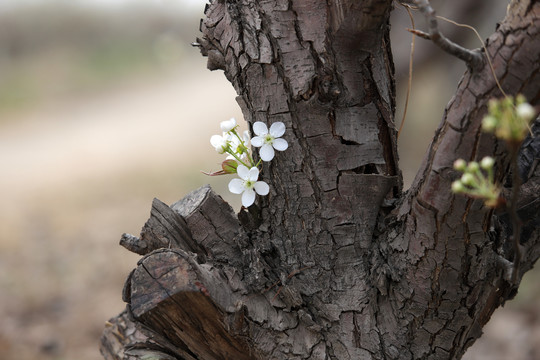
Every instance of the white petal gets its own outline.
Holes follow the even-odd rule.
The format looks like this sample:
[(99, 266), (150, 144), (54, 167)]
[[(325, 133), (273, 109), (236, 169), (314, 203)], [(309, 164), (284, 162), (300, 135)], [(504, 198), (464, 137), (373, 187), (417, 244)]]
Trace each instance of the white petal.
[(284, 134), (286, 129), (284, 123), (282, 122), (276, 122), (272, 124), (270, 128), (270, 133), (274, 138), (280, 137)]
[(246, 146), (248, 146), (250, 139), (250, 135), (248, 131), (246, 130), (245, 130), (242, 137), (244, 142)]
[(210, 139), (210, 144), (216, 148), (223, 142), (223, 140), (222, 136), (218, 135), (213, 135)]
[(235, 118), (231, 118), (230, 120), (226, 121), (222, 121), (220, 124), (221, 129), (223, 132), (227, 132), (231, 130), (237, 126)]
[(245, 166), (241, 164), (237, 166), (237, 173), (240, 178), (244, 180), (248, 180), (249, 176), (249, 169)]
[(254, 185), (254, 189), (258, 195), (267, 195), (269, 192), (269, 186), (266, 182), (262, 181), (257, 181)]
[(251, 139), (251, 145), (255, 147), (261, 147), (264, 143), (264, 139), (262, 137), (256, 136)]
[(210, 142), (217, 152), (221, 154), (224, 153), (227, 147), (227, 144), (226, 139), (225, 139), (221, 136), (217, 135), (213, 135), (210, 140)]
[(253, 130), (256, 135), (261, 136), (268, 134), (268, 129), (266, 125), (266, 124), (263, 123), (258, 121), (253, 124)]
[(252, 189), (248, 189), (242, 193), (242, 204), (244, 207), (248, 207), (252, 205), (254, 203), (255, 197), (255, 191)]
[(265, 161), (271, 161), (274, 157), (274, 150), (272, 146), (268, 144), (264, 144), (261, 148), (259, 153), (262, 160)]
[(253, 167), (249, 170), (248, 179), (251, 181), (257, 181), (259, 175), (259, 171), (257, 167)]
[(278, 138), (274, 140), (272, 146), (273, 144), (274, 149), (281, 151), (283, 151), (287, 149), (288, 148), (288, 144), (286, 140), (281, 138)]
[(527, 121), (528, 121), (533, 118), (535, 114), (535, 110), (530, 104), (526, 103), (522, 103), (516, 107), (516, 113), (521, 117)]
[(223, 135), (222, 136), (225, 141), (233, 141), (231, 140), (235, 137), (233, 135), (227, 132), (223, 132)]
[(241, 194), (245, 189), (243, 183), (244, 183), (241, 179), (235, 178), (230, 181), (228, 187), (230, 192), (236, 194)]
[(229, 140), (229, 144), (232, 151), (236, 153), (239, 145), (239, 143), (238, 139), (232, 138)]

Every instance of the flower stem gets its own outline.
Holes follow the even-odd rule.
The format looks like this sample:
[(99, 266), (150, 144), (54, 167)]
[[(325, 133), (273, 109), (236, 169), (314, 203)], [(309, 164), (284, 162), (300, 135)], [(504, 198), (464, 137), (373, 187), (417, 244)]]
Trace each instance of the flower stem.
[(244, 162), (233, 152), (229, 150), (226, 152), (229, 153), (231, 155), (239, 162), (243, 165), (249, 168), (249, 165), (248, 165)]
[[(254, 165), (255, 167), (253, 158), (252, 158), (250, 153), (248, 150), (246, 145), (243, 140), (240, 136), (236, 130), (236, 127), (229, 132), (233, 133), (240, 142), (242, 147), (247, 155), (248, 159), (252, 168)], [(232, 155), (245, 166), (248, 167), (251, 167), (240, 160), (235, 156), (236, 155), (231, 153), (231, 155)]]

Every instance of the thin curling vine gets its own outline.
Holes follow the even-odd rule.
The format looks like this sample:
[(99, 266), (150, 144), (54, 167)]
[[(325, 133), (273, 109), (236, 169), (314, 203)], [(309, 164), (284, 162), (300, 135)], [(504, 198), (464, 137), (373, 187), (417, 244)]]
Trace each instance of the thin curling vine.
[[(505, 205), (511, 218), (513, 231), (512, 238), (514, 246), (514, 259), (511, 280), (515, 284), (517, 280), (521, 258), (520, 243), (520, 220), (517, 214), (517, 204), (521, 180), (519, 174), (517, 158), (522, 143), (530, 129), (530, 123), (536, 116), (536, 111), (526, 100), (522, 94), (515, 97), (507, 96), (499, 100), (493, 99), (488, 102), (488, 114), (483, 118), (482, 128), (485, 132), (494, 133), (496, 137), (504, 141), (509, 149), (512, 175), (512, 191), (510, 200), (506, 201), (500, 197), (500, 186), (494, 183), (493, 169), (494, 159), (490, 157), (484, 158), (480, 164), (474, 162), (466, 163), (462, 158), (455, 161), (454, 166), (456, 170), (464, 172), (461, 178), (452, 183), (452, 192), (461, 193), (474, 198), (482, 198), (487, 206), (494, 207)], [(486, 177), (480, 169), (482, 169), (487, 173)]]
[[(235, 118), (229, 120), (220, 122), (220, 126), (222, 131), (222, 135), (213, 135), (210, 139), (211, 144), (219, 154), (228, 154), (227, 158), (221, 164), (222, 170), (211, 173), (205, 173), (206, 175), (213, 176), (231, 174), (237, 174), (239, 178), (232, 179), (229, 183), (228, 187), (230, 192), (242, 195), (242, 205), (249, 208), (254, 202), (257, 194), (263, 196), (269, 194), (269, 186), (266, 182), (258, 180), (260, 173), (259, 167), (262, 165), (262, 161), (269, 162), (275, 157), (275, 150), (282, 151), (288, 149), (288, 142), (280, 137), (284, 135), (286, 129), (284, 123), (280, 122), (276, 122), (271, 125), (269, 129), (263, 122), (255, 122), (253, 125), (254, 134), (258, 135), (250, 139), (248, 131), (244, 131), (241, 137), (238, 131), (238, 126)], [(255, 162), (250, 147), (250, 141), (252, 146), (260, 148), (259, 161)]]

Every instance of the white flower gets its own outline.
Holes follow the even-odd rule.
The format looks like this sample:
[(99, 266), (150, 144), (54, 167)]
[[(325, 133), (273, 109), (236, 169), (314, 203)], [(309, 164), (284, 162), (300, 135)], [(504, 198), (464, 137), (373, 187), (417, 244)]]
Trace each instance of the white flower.
[(231, 118), (230, 120), (226, 121), (222, 121), (220, 124), (221, 130), (225, 133), (230, 131), (236, 127), (237, 125), (235, 118)]
[[(229, 145), (232, 152), (238, 156), (241, 160), (246, 162), (249, 160), (247, 151), (249, 151), (250, 136), (248, 131), (244, 131), (242, 135), (242, 143), (237, 136), (233, 135), (230, 136)], [(226, 159), (235, 159), (234, 155), (228, 155)]]
[(237, 173), (240, 179), (235, 178), (230, 181), (228, 186), (230, 191), (235, 194), (242, 194), (242, 204), (245, 208), (251, 206), (254, 202), (256, 193), (263, 196), (269, 194), (269, 187), (267, 183), (263, 181), (257, 181), (259, 175), (259, 171), (257, 167), (253, 167), (250, 169), (243, 165), (238, 165), (237, 169)]
[(249, 133), (248, 131), (244, 131), (242, 135), (242, 143), (237, 136), (231, 136), (230, 143), (232, 151), (235, 153), (239, 154), (243, 153), (244, 149), (247, 149), (249, 146), (250, 138)]
[(228, 134), (224, 133), (223, 132), (223, 136), (217, 135), (213, 135), (210, 140), (211, 145), (214, 146), (215, 150), (220, 154), (223, 154), (229, 147), (230, 138), (229, 138)]
[(253, 130), (256, 136), (251, 139), (251, 144), (255, 147), (261, 147), (260, 152), (260, 156), (263, 161), (269, 161), (273, 159), (274, 155), (274, 150), (283, 151), (288, 148), (287, 140), (279, 138), (285, 133), (285, 126), (283, 122), (276, 122), (272, 124), (269, 131), (265, 124), (261, 122), (255, 122), (253, 125)]

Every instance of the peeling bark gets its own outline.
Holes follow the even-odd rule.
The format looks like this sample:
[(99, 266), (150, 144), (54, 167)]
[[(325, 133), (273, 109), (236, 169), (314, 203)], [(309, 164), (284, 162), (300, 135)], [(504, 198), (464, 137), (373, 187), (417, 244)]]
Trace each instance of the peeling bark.
[[(499, 157), (497, 178), (502, 182), (508, 175), (509, 161), (505, 147), (479, 130), (488, 99), (500, 95), (488, 65), (466, 73), (448, 107), (411, 189), (403, 194), (398, 161), (394, 121), (395, 95), (388, 20), (392, 2), (386, 0), (321, 2), (313, 0), (217, 1), (208, 5), (199, 43), (211, 69), (222, 69), (238, 93), (237, 101), (248, 123), (283, 121), (288, 129), (285, 136), (291, 147), (263, 167), (262, 178), (272, 185), (270, 195), (238, 215), (208, 187), (198, 189), (170, 207), (156, 200), (140, 238), (124, 234), (122, 245), (144, 256), (128, 279), (124, 291), (127, 311), (111, 320), (102, 337), (102, 353), (108, 359), (459, 359), (477, 337), (495, 309), (516, 294), (516, 285), (508, 281), (502, 264), (513, 261), (512, 248), (505, 245), (509, 232), (505, 213), (490, 212), (482, 203), (450, 193), (450, 184), (457, 176), (451, 165), (456, 158), (475, 159), (491, 153)], [(540, 3), (533, 1), (512, 1), (507, 16), (486, 44), (504, 91), (510, 94), (522, 93), (536, 106), (540, 100)], [(525, 141), (520, 159), (523, 181), (519, 212), (523, 222), (522, 243), (525, 249), (520, 278), (540, 256), (538, 137)]]

